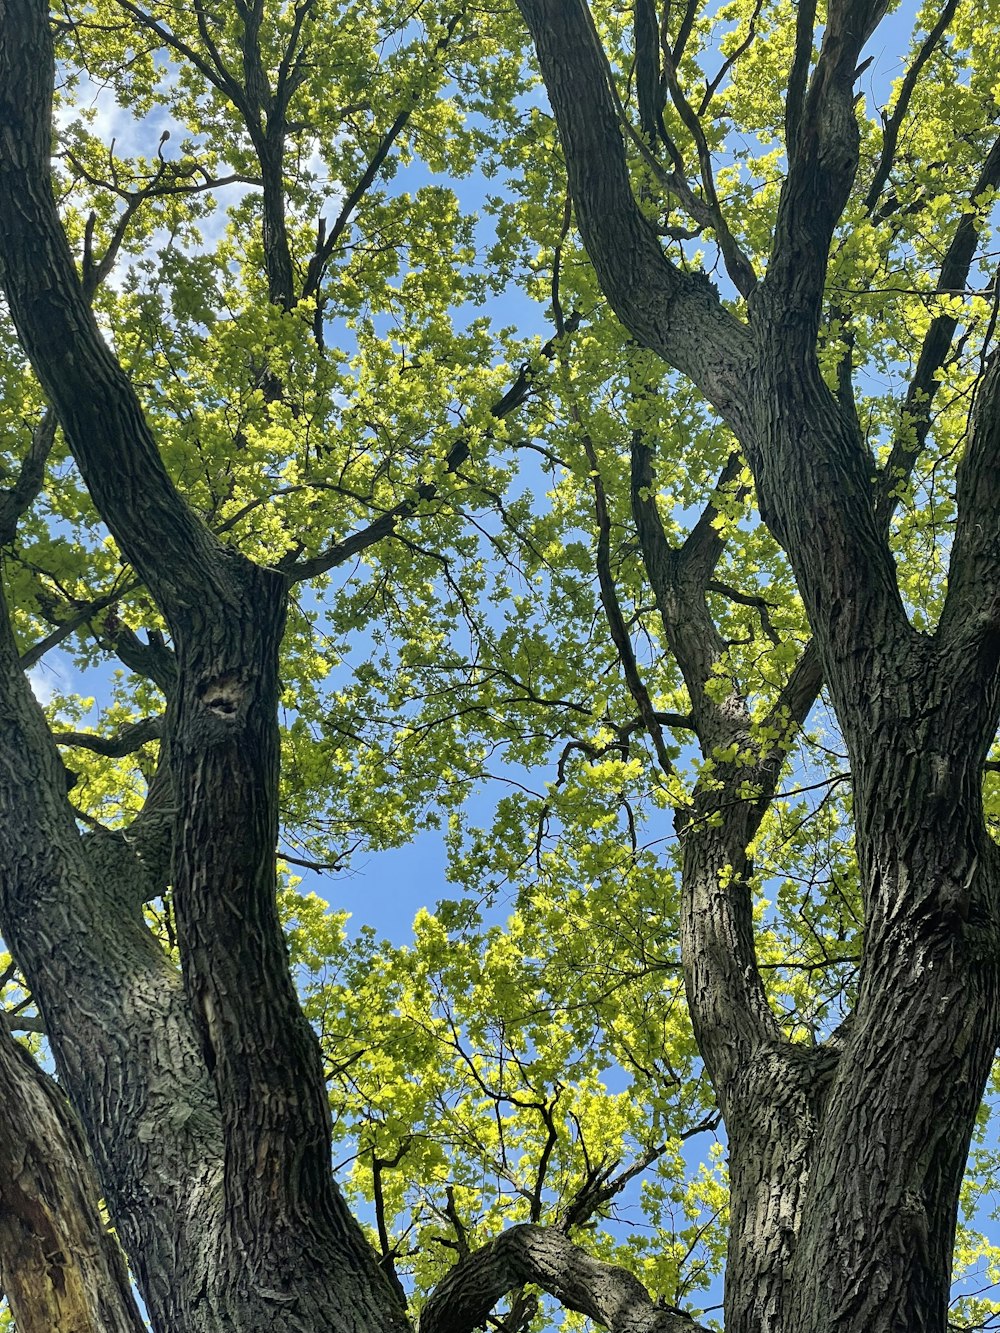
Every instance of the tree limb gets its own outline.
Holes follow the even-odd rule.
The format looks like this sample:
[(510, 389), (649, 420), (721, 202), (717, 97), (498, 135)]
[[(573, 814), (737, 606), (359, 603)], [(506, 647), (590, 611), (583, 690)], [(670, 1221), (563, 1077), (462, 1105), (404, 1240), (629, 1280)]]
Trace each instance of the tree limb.
[[(920, 455), (930, 428), (932, 407), (940, 385), (940, 374), (959, 323), (957, 315), (936, 314), (926, 332), (900, 415), (900, 422), (885, 466), (876, 511), (880, 521), (886, 524), (898, 501), (897, 486), (908, 476)], [(963, 290), (967, 282), (983, 224), (981, 213), (974, 210), (962, 213), (943, 260), (935, 287), (936, 294), (948, 295)], [(999, 137), (993, 144), (969, 196), (973, 204), (983, 193), (1000, 187), (1000, 141)]]
[(418, 1333), (469, 1333), (484, 1322), (497, 1301), (516, 1288), (529, 1282), (556, 1298), (566, 1308), (583, 1314), (615, 1333), (704, 1333), (700, 1326), (685, 1315), (657, 1307), (642, 1284), (629, 1271), (595, 1260), (558, 1230), (527, 1224), (512, 1227), (453, 1267), (432, 1292), (421, 1312)]
[(167, 473), (131, 383), (101, 337), (82, 289), (52, 195), (49, 166), (53, 57), (46, 6), (35, 0), (7, 0), (0, 42), (0, 119), (7, 129), (0, 145), (0, 276), (19, 337), (55, 410), (96, 506), (120, 546), (169, 617), (179, 603), (202, 604), (227, 595), (225, 571), (233, 561), (179, 496)]
[[(359, 203), (375, 180), (393, 145), (408, 124), (417, 107), (416, 92), (409, 105), (402, 108), (382, 135), (375, 150), (354, 186), (347, 194), (331, 229), (327, 233), (322, 218), (315, 251), (310, 260), (303, 288), (303, 297), (308, 298), (318, 291), (328, 264)], [(462, 15), (460, 9), (449, 18), (444, 31), (435, 44), (431, 58), (432, 62), (447, 50)]]
[[(431, 502), (439, 492), (437, 482), (425, 482), (414, 487), (410, 494), (364, 528), (311, 558), (299, 559), (294, 548), (278, 565), (291, 582), (299, 582), (329, 571), (394, 534), (399, 523), (417, 513), (421, 504)], [(503, 395), (490, 408), (491, 417), (498, 420), (505, 418), (523, 404), (531, 392), (533, 376), (530, 364), (526, 363)], [(463, 436), (453, 444), (445, 462), (445, 473), (454, 474), (469, 457), (469, 442)], [(564, 322), (562, 336), (571, 335), (579, 326), (581, 316), (574, 311)], [(550, 359), (555, 355), (558, 337), (547, 340), (540, 350), (543, 357)]]
[(610, 561), (610, 545), (611, 523), (598, 459), (590, 435), (580, 424), (575, 408), (573, 415), (580, 429), (592, 477), (598, 530), (596, 561), (601, 602), (626, 681), (654, 747), (661, 770), (667, 776), (674, 772), (658, 718), (646, 686), (640, 674), (632, 645), (618, 599)]
[[(640, 432), (633, 432), (631, 448), (631, 503), (642, 555), (668, 645), (674, 655), (691, 698), (693, 722), (706, 755), (715, 745), (727, 743), (733, 729), (745, 720), (724, 710), (706, 694), (705, 687), (725, 647), (708, 609), (705, 593), (725, 544), (714, 524), (718, 510), (710, 500), (681, 548), (672, 547), (665, 534), (656, 502), (651, 445)], [(715, 486), (717, 492), (734, 481), (744, 464), (736, 451), (728, 459)]]
[(0, 1281), (20, 1333), (141, 1333), (146, 1328), (131, 1291), (125, 1263), (115, 1235), (106, 1228), (97, 1207), (100, 1191), (80, 1128), (61, 1090), (12, 1037), (7, 1025), (0, 1023), (0, 1248)]
[(789, 74), (785, 106), (785, 128), (786, 150), (790, 155), (795, 151), (799, 133), (803, 102), (808, 81), (809, 67), (811, 62), (816, 13), (816, 0), (801, 0), (796, 9), (796, 32), (793, 59)]
[(97, 733), (73, 731), (55, 731), (52, 736), (58, 745), (87, 749), (94, 753), (111, 758), (121, 758), (134, 753), (152, 741), (162, 739), (164, 732), (164, 720), (162, 716), (149, 717), (135, 723), (128, 724), (113, 736), (103, 736)]
[(970, 437), (957, 472), (956, 495), (958, 514), (949, 565), (948, 586), (937, 635), (942, 644), (962, 645), (977, 661), (981, 656), (992, 680), (1000, 663), (1000, 353), (993, 351), (978, 387), (971, 416)]
[(750, 348), (745, 327), (726, 311), (705, 275), (684, 273), (666, 259), (652, 225), (640, 213), (630, 186), (622, 137), (604, 59), (585, 0), (519, 0), (519, 7), (533, 37), (541, 68), (559, 128), (578, 225), (603, 289), (618, 316), (637, 339), (691, 378), (738, 434), (749, 426), (748, 395)]
[(56, 418), (51, 409), (47, 409), (42, 418), (32, 432), (30, 446), (23, 460), (19, 474), (13, 486), (0, 492), (0, 545), (4, 546), (13, 542), (18, 520), (28, 509), (41, 490), (44, 479), (45, 467), (55, 438)]
[[(859, 135), (854, 105), (853, 87), (860, 49), (884, 14), (887, 0), (831, 0), (820, 54), (802, 101), (801, 114), (793, 106), (788, 113), (793, 119), (788, 168), (780, 198), (771, 257), (764, 285), (780, 294), (779, 301), (787, 320), (805, 321), (800, 342), (812, 350), (818, 328), (831, 238), (851, 189), (858, 161)], [(807, 41), (811, 46), (807, 4), (801, 13), (792, 72), (797, 87), (807, 63)]]
[(883, 144), (875, 172), (864, 201), (865, 207), (869, 213), (873, 213), (892, 169), (896, 151), (900, 129), (909, 109), (909, 105), (920, 74), (949, 26), (957, 8), (958, 0), (946, 0), (937, 21), (929, 31), (916, 56), (907, 69), (891, 114), (884, 123)]
[(35, 665), (52, 649), (56, 647), (79, 629), (91, 622), (102, 611), (106, 610), (140, 585), (140, 580), (132, 579), (116, 585), (110, 590), (82, 606), (76, 608), (64, 619), (60, 618), (50, 633), (27, 649), (21, 656), (21, 664), (24, 670), (28, 670)]

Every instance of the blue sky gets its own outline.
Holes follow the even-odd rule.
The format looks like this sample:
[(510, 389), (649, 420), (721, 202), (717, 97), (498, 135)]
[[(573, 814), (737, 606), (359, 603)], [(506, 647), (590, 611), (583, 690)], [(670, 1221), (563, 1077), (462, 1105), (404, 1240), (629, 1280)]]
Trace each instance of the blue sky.
[[(335, 908), (352, 912), (352, 928), (367, 925), (398, 945), (410, 939), (412, 919), (419, 908), (432, 905), (441, 897), (458, 896), (459, 889), (447, 882), (445, 849), (442, 832), (431, 830), (419, 834), (408, 846), (394, 850), (359, 853), (346, 871), (321, 876), (305, 871), (303, 887), (314, 890)], [(874, 59), (861, 82), (862, 89), (878, 103), (883, 103), (892, 79), (901, 72), (901, 56), (909, 40), (913, 10), (908, 5), (886, 19), (868, 50)], [(116, 137), (123, 152), (134, 146), (148, 149), (148, 136), (162, 127), (155, 117), (139, 125), (127, 113), (113, 106), (107, 94), (94, 91), (93, 96), (98, 112), (98, 127), (107, 138)], [(100, 697), (108, 681), (99, 672), (81, 683), (64, 654), (54, 652), (32, 672), (32, 684), (43, 699), (54, 686), (61, 690), (81, 688)], [(515, 324), (524, 335), (547, 332), (539, 310), (514, 291), (494, 303), (490, 311), (497, 324)], [(473, 800), (470, 809), (475, 820), (488, 823), (497, 789), (486, 787)], [(471, 205), (496, 184), (475, 176), (461, 186)], [(414, 180), (420, 184), (420, 170), (413, 168)], [(330, 197), (336, 197), (336, 189), (331, 186)]]

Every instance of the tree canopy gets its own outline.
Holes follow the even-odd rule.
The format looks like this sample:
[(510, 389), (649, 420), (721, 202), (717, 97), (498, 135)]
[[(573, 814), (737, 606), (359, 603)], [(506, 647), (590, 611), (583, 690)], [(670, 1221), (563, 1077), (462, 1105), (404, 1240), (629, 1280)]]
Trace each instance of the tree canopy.
[[(617, 1332), (854, 1333), (995, 1326), (1000, 1253), (990, 1239), (1000, 975), (1000, 689), (1000, 484), (995, 223), (1000, 176), (1000, 11), (968, 0), (892, 8), (876, 0), (476, 4), (170, 0), (0, 0), (0, 529), (3, 545), (0, 707), (0, 991), (0, 1277), (20, 1333), (155, 1328), (162, 1333), (533, 1330), (593, 1322)], [(343, 909), (354, 875), (388, 851), (433, 838), (446, 850), (448, 883), (428, 883), (411, 933), (377, 931)]]

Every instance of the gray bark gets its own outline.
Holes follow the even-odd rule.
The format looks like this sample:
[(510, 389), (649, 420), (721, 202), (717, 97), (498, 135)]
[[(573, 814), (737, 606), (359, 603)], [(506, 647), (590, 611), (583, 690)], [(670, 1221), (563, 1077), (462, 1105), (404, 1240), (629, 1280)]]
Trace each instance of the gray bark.
[[(710, 313), (679, 315), (689, 291), (642, 222), (632, 195), (607, 67), (583, 0), (520, 0), (558, 123), (580, 230), (610, 301), (631, 334), (695, 381), (732, 427), (753, 472), (761, 514), (789, 556), (815, 635), (813, 658), (798, 674), (798, 718), (825, 679), (850, 753), (866, 923), (859, 1003), (847, 1030), (814, 1052), (782, 1041), (757, 973), (744, 852), (773, 786), (776, 755), (756, 774), (762, 801), (730, 817), (710, 792), (679, 823), (684, 848), (683, 955), (692, 1020), (729, 1129), (733, 1212), (726, 1294), (727, 1333), (945, 1329), (959, 1183), (997, 1037), (998, 854), (983, 822), (979, 773), (997, 725), (998, 577), (996, 366), (981, 385), (979, 411), (959, 480), (959, 515), (946, 611), (933, 638), (917, 635), (907, 623), (886, 538), (888, 503), (852, 412), (823, 382), (815, 356), (829, 243), (858, 166), (853, 83), (861, 48), (884, 12), (879, 3), (831, 3), (819, 60), (790, 107), (792, 149), (766, 278), (749, 294), (747, 324), (739, 324), (704, 292)], [(738, 736), (743, 726), (738, 699), (718, 713), (702, 699), (706, 663), (718, 655), (697, 598), (706, 588), (704, 574), (681, 596), (685, 553), (666, 551), (651, 501), (636, 502), (639, 538), (668, 639), (686, 679), (706, 754), (728, 726)], [(950, 248), (945, 262), (965, 274), (975, 240), (965, 227)], [(952, 331), (939, 325), (925, 344), (922, 372), (942, 358)], [(914, 461), (903, 446), (893, 454), (904, 470)], [(739, 383), (726, 373), (742, 363)]]
[(278, 757), (277, 659), (288, 591), (284, 577), (257, 567), (218, 543), (174, 491), (130, 383), (96, 330), (58, 218), (49, 178), (53, 60), (46, 7), (40, 0), (8, 0), (0, 6), (0, 276), (21, 341), (54, 407), (95, 504), (167, 619), (176, 648), (176, 682), (166, 728), (176, 820), (172, 879), (184, 972), (179, 978), (124, 891), (125, 877), (95, 872), (66, 802), (62, 766), (21, 670), (8, 627), (0, 644), (3, 690), (0, 750), (5, 878), (0, 890), (0, 924), (42, 1009), (60, 1076), (94, 1146), (103, 1187), (156, 1328), (163, 1330), (404, 1328), (405, 1315), (331, 1177), (329, 1113), (317, 1039), (299, 1009), (274, 900)]
[(688, 1317), (656, 1307), (641, 1283), (626, 1270), (593, 1259), (558, 1230), (525, 1224), (509, 1228), (490, 1244), (456, 1264), (436, 1288), (421, 1312), (418, 1333), (470, 1333), (484, 1322), (495, 1304), (509, 1291), (527, 1282), (554, 1296), (566, 1308), (584, 1314), (615, 1333), (705, 1333)]
[(98, 1189), (88, 1148), (64, 1096), (0, 1022), (0, 1283), (21, 1333), (141, 1333), (145, 1328), (130, 1290), (124, 1259), (114, 1237), (106, 1228), (96, 1206)]
[[(850, 752), (866, 925), (858, 1005), (846, 1030), (815, 1050), (786, 1042), (768, 1003), (755, 958), (747, 850), (781, 775), (783, 746), (761, 755), (754, 771), (724, 767), (677, 820), (684, 853), (681, 931), (686, 985), (696, 1036), (727, 1121), (731, 1151), (732, 1219), (726, 1299), (727, 1333), (944, 1333), (959, 1180), (999, 1027), (1000, 857), (982, 821), (980, 773), (1000, 712), (1000, 369), (986, 374), (958, 486), (959, 511), (945, 611), (933, 637), (915, 634), (905, 616), (886, 533), (888, 505), (847, 395), (828, 390), (815, 358), (829, 243), (858, 168), (853, 73), (883, 6), (863, 0), (830, 0), (820, 56), (810, 76), (801, 32), (789, 106), (789, 164), (766, 278), (745, 277), (746, 320), (727, 312), (708, 281), (671, 265), (633, 199), (609, 72), (583, 0), (520, 0), (559, 125), (580, 229), (606, 294), (631, 335), (693, 381), (732, 429), (753, 472), (761, 514), (790, 558), (815, 636), (773, 714), (801, 725), (825, 680)], [(163, 738), (175, 821), (171, 866), (162, 836), (81, 838), (66, 800), (63, 766), (26, 681), (5, 614), (0, 627), (0, 924), (41, 1008), (57, 1067), (92, 1148), (104, 1194), (156, 1328), (166, 1333), (404, 1329), (405, 1313), (331, 1178), (329, 1116), (317, 1043), (295, 999), (273, 897), (278, 765), (277, 660), (291, 574), (262, 569), (222, 546), (176, 494), (129, 380), (99, 336), (63, 235), (49, 184), (52, 59), (45, 6), (37, 0), (0, 0), (0, 278), (20, 337), (102, 517), (162, 611), (174, 640)], [(655, 1306), (633, 1276), (592, 1260), (560, 1233), (518, 1226), (457, 1265), (425, 1305), (422, 1333), (465, 1333), (508, 1291), (529, 1281), (618, 1333), (675, 1333), (690, 1323)], [(721, 550), (711, 505), (682, 547), (670, 547), (648, 485), (654, 441), (635, 442), (632, 513), (664, 634), (689, 687), (692, 726), (704, 750), (751, 739), (749, 708), (735, 690), (720, 704), (706, 687), (723, 651), (705, 600)], [(246, 117), (257, 122), (265, 181), (265, 242), (272, 299), (288, 306), (293, 282), (281, 205), (281, 122), (253, 54), (258, 9), (244, 6)], [(143, 923), (136, 883), (159, 885), (172, 874), (184, 972), (178, 972)], [(914, 403), (922, 402), (955, 330), (938, 323), (918, 365)], [(50, 426), (1, 518), (6, 529), (40, 478)], [(949, 284), (968, 274), (976, 240), (963, 220), (945, 261)], [(642, 112), (649, 134), (656, 128), (646, 68)], [(1000, 173), (1000, 153), (983, 167), (987, 184)], [(749, 779), (760, 796), (734, 799)], [(101, 1281), (118, 1286), (112, 1257)]]

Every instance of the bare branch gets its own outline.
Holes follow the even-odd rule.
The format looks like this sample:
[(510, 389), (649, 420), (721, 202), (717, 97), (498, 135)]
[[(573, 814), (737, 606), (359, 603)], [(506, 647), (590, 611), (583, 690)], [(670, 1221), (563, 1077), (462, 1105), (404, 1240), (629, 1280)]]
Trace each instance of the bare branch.
[(869, 213), (873, 213), (892, 169), (901, 127), (909, 109), (909, 105), (920, 74), (949, 26), (957, 8), (958, 0), (946, 0), (937, 21), (929, 31), (916, 56), (907, 70), (891, 114), (885, 122), (882, 149), (871, 184), (865, 197), (864, 204)]

